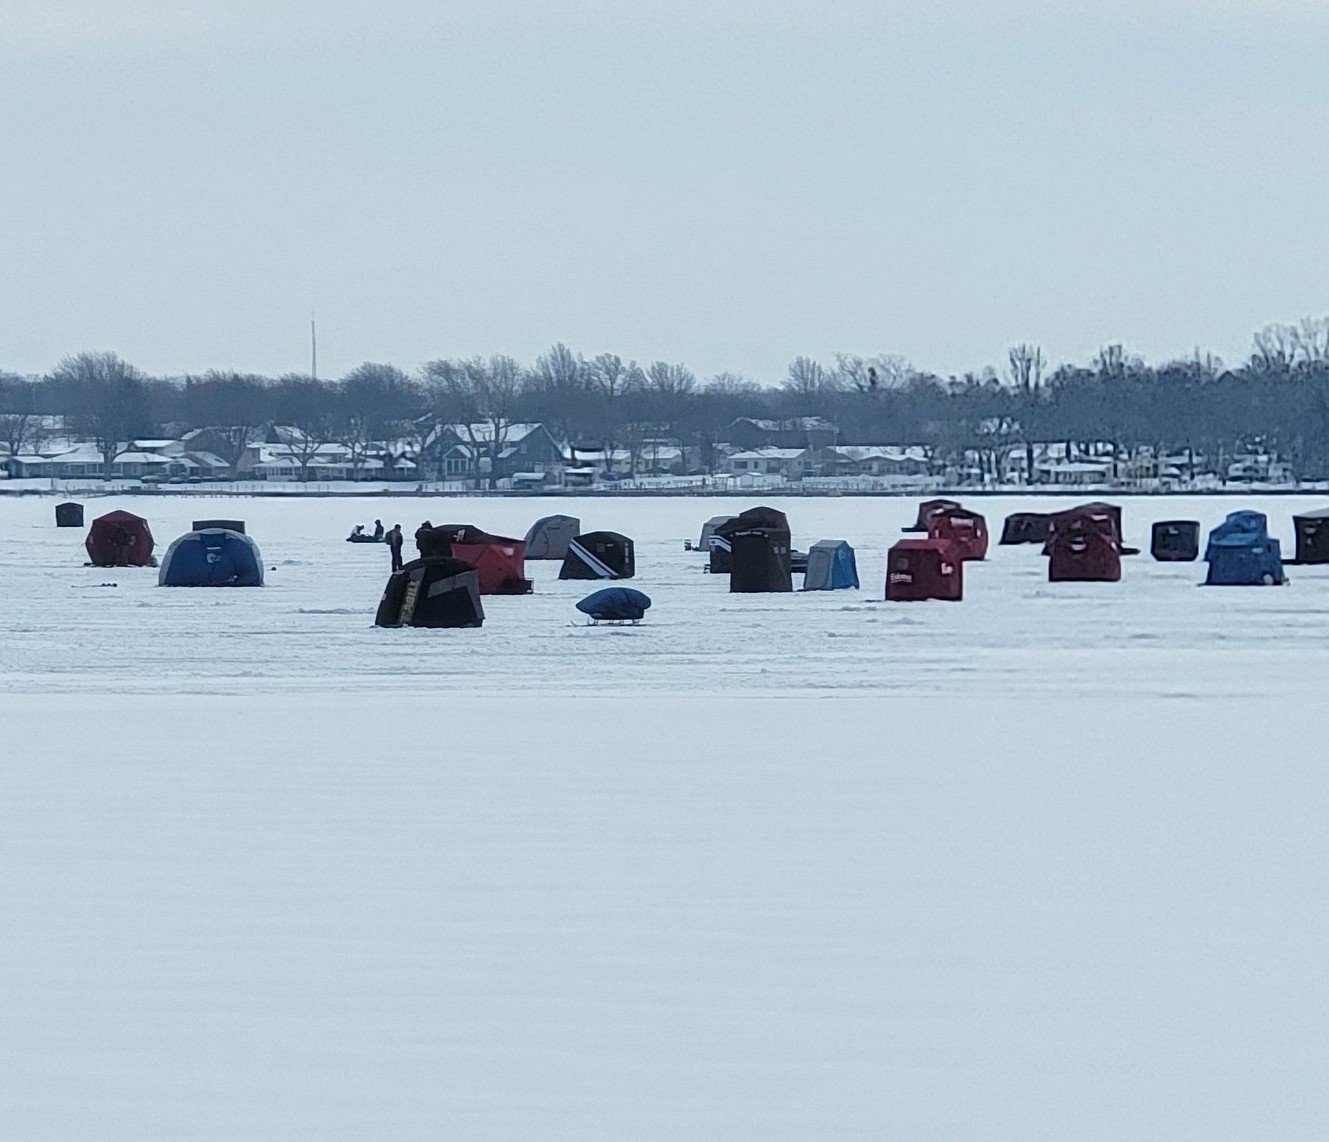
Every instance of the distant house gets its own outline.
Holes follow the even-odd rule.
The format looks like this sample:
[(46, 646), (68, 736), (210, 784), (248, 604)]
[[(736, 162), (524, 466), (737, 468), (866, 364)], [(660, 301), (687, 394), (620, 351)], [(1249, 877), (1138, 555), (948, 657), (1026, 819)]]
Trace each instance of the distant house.
[(756, 450), (770, 447), (812, 449), (834, 447), (839, 435), (839, 429), (835, 424), (821, 417), (806, 417), (776, 420), (743, 417), (731, 422), (726, 432), (729, 442), (743, 450)]
[(779, 476), (788, 480), (802, 479), (811, 452), (805, 448), (788, 448), (764, 447), (732, 454), (725, 460), (726, 470), (737, 475), (751, 474)]
[(510, 479), (518, 473), (560, 473), (566, 461), (563, 448), (542, 423), (517, 423), (496, 429), (492, 423), (487, 423), (445, 425), (428, 441), (419, 459), (423, 470), (439, 478), (455, 480), (473, 478), (491, 481)]
[(823, 476), (918, 476), (930, 474), (932, 467), (930, 452), (926, 446), (870, 445), (842, 445), (826, 449), (816, 455), (814, 465)]

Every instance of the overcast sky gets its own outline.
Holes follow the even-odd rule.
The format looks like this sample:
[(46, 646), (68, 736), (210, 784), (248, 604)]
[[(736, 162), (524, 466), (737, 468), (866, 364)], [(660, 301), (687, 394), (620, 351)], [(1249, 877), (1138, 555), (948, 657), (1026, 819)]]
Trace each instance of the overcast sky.
[(1260, 324), (1329, 312), (1329, 7), (1320, 0), (1127, 0), (1097, 6), (1060, 0), (780, 3), (776, 0), (486, 0), (470, 3), (339, 0), (0, 0), (0, 368), (40, 373), (69, 351), (110, 348), (150, 372), (175, 374), (215, 367), (278, 373), (307, 369), (309, 313), (318, 313), (321, 375), (339, 375), (365, 359), (413, 367), (433, 357), (507, 352), (527, 361), (553, 343), (777, 381), (794, 355), (894, 352), (942, 373), (1000, 363), (1009, 344), (1035, 339), (1054, 361), (1084, 361), (1109, 340), (1156, 360), (1204, 347), (1237, 361)]

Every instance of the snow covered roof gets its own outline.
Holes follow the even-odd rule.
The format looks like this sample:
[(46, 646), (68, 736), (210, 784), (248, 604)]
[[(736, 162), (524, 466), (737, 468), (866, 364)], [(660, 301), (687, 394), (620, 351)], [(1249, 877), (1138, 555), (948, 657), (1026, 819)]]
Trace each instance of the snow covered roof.
[(492, 443), (497, 437), (505, 443), (516, 444), (544, 427), (539, 423), (515, 423), (507, 426), (496, 434), (493, 422), (484, 423), (456, 424), (444, 426), (456, 434), (461, 439), (469, 443)]
[(728, 458), (732, 460), (770, 459), (775, 460), (792, 460), (800, 458), (806, 455), (808, 451), (806, 448), (789, 448), (763, 447), (757, 449), (736, 453)]
[(878, 459), (894, 462), (912, 461), (925, 463), (929, 460), (926, 446), (853, 445), (847, 446), (841, 445), (834, 449), (835, 453), (854, 462), (862, 462)]

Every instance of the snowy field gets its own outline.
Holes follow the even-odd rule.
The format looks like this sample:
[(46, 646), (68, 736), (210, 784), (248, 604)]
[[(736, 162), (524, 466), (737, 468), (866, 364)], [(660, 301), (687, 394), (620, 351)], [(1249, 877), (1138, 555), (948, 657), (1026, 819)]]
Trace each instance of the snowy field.
[[(710, 515), (751, 506), (752, 500), (88, 500), (89, 518), (118, 505), (147, 516), (161, 550), (196, 517), (244, 517), (270, 569), (263, 590), (159, 590), (155, 571), (84, 568), (83, 530), (54, 528), (52, 499), (0, 500), (0, 703), (5, 727), (0, 800), (0, 1139), (1273, 1139), (1321, 1137), (1329, 1112), (1329, 981), (1326, 975), (1329, 787), (1314, 721), (1329, 670), (1329, 568), (1292, 568), (1286, 589), (1197, 589), (1204, 566), (1127, 558), (1120, 584), (1050, 585), (1037, 549), (992, 547), (988, 563), (968, 566), (963, 604), (884, 604), (884, 553), (917, 501), (878, 499), (767, 500), (789, 513), (797, 546), (844, 537), (856, 547), (863, 591), (735, 597), (683, 545)], [(351, 525), (386, 511), (410, 533), (425, 516), (520, 536), (537, 515), (560, 510), (637, 540), (637, 582), (656, 602), (640, 627), (588, 627), (571, 605), (594, 585), (558, 582), (556, 563), (529, 563), (535, 596), (487, 599), (483, 630), (390, 632), (371, 626), (388, 567), (385, 548), (343, 542)], [(1198, 518), (1207, 529), (1236, 507), (1263, 510), (1290, 551), (1290, 514), (1321, 499), (1124, 499), (1126, 541), (1146, 549), (1152, 519)], [(1006, 512), (1069, 502), (975, 498), (996, 534)]]

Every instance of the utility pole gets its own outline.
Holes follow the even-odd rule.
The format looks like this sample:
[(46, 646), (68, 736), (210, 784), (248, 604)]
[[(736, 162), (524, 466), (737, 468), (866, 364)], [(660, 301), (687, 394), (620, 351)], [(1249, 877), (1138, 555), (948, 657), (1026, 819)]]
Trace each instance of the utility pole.
[(317, 367), (317, 351), (315, 317), (311, 312), (311, 376), (314, 381), (318, 380)]

